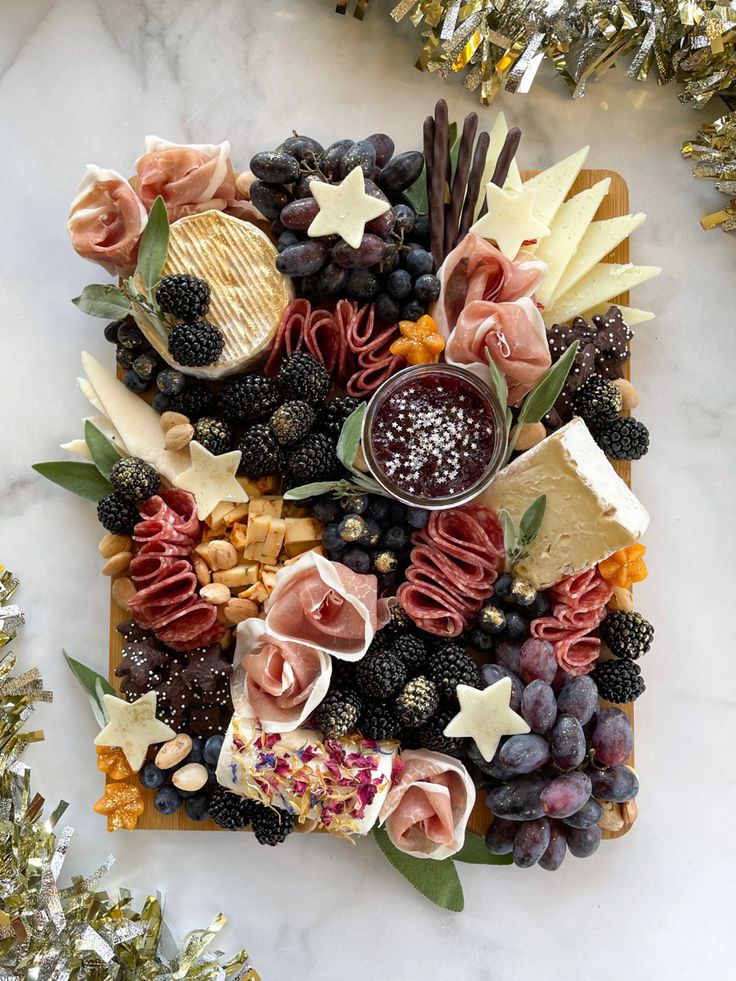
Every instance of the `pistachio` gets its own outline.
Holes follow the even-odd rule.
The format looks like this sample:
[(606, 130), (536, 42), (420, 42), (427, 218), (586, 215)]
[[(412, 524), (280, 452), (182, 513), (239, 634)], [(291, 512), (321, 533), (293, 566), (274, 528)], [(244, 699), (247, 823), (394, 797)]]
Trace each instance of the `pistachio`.
[(210, 542), (208, 551), (211, 567), (215, 570), (226, 570), (236, 566), (238, 557), (236, 549), (230, 542), (221, 540), (214, 540)]
[(233, 624), (236, 624), (252, 617), (258, 616), (258, 608), (257, 604), (248, 599), (234, 598), (228, 601), (224, 608), (224, 614), (227, 621)]
[(133, 554), (129, 551), (121, 551), (109, 558), (104, 564), (101, 571), (103, 575), (110, 576), (116, 576), (121, 574), (127, 570), (130, 564)]
[(206, 784), (208, 779), (208, 772), (205, 766), (199, 763), (191, 763), (183, 766), (176, 770), (172, 777), (172, 784), (180, 790), (192, 792), (198, 790)]
[(111, 591), (113, 601), (123, 609), (129, 612), (128, 603), (137, 592), (134, 582), (128, 577), (120, 577), (113, 580)]
[(192, 748), (192, 739), (187, 733), (180, 733), (161, 746), (157, 753), (154, 761), (156, 766), (162, 769), (169, 769), (181, 763), (189, 754)]
[(213, 605), (219, 605), (227, 603), (231, 600), (231, 593), (228, 587), (220, 583), (210, 583), (200, 588), (200, 597)]
[(546, 435), (546, 430), (542, 422), (536, 422), (522, 425), (519, 431), (515, 446), (516, 450), (523, 451), (528, 450), (542, 441)]
[(160, 424), (162, 429), (166, 432), (175, 426), (189, 423), (190, 421), (188, 417), (181, 413), (170, 411), (165, 411), (160, 418)]
[(130, 550), (132, 545), (132, 541), (130, 537), (107, 533), (101, 540), (98, 546), (99, 553), (103, 558), (108, 559), (120, 552)]
[(166, 431), (164, 442), (166, 450), (177, 450), (182, 449), (187, 446), (194, 436), (194, 427), (188, 423), (183, 423), (172, 427), (172, 428)]
[(640, 401), (638, 392), (634, 385), (625, 378), (613, 380), (613, 384), (621, 392), (623, 404), (623, 410), (627, 411), (637, 407)]

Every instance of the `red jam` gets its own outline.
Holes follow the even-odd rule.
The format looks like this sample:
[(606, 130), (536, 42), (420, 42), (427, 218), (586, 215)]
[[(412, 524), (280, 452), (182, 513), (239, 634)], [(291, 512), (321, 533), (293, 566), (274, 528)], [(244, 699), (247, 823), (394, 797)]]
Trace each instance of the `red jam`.
[(465, 372), (452, 373), (440, 370), (408, 371), (386, 395), (376, 409), (371, 426), (371, 448), (374, 462), (386, 479), (407, 495), (428, 500), (448, 499), (461, 494), (479, 482), (497, 454), (499, 431), (490, 398), (485, 396), (479, 383)]

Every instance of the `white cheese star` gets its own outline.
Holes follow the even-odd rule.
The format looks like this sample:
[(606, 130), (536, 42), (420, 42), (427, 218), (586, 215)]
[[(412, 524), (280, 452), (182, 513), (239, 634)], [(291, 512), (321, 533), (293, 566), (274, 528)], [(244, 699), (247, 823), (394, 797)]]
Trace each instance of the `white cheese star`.
[(389, 211), (390, 205), (386, 202), (369, 196), (365, 191), (363, 171), (357, 165), (339, 185), (314, 181), (310, 186), (311, 193), (320, 206), (320, 210), (309, 226), (307, 232), (308, 236), (315, 237), (337, 234), (354, 249), (359, 247), (364, 233), (365, 223)]
[(493, 757), (502, 736), (529, 733), (530, 728), (523, 718), (510, 708), (512, 682), (510, 678), (504, 678), (482, 690), (463, 685), (457, 685), (457, 695), (460, 705), (460, 712), (452, 719), (444, 730), (444, 736), (469, 737), (473, 739), (485, 760), (490, 761)]
[(489, 182), (486, 189), (487, 213), (475, 222), (469, 231), (489, 240), (494, 240), (502, 253), (510, 259), (514, 259), (525, 241), (537, 240), (551, 234), (546, 224), (535, 217), (534, 210), (537, 192), (531, 189), (519, 191), (504, 190)]
[(156, 718), (157, 693), (152, 690), (133, 702), (128, 702), (114, 695), (105, 694), (103, 698), (109, 721), (94, 740), (94, 745), (117, 747), (121, 748), (131, 768), (135, 771), (140, 770), (150, 745), (165, 742), (177, 735), (172, 728)]
[(195, 440), (189, 444), (191, 456), (191, 467), (176, 477), (174, 481), (175, 486), (193, 493), (197, 502), (197, 517), (203, 521), (221, 501), (237, 503), (247, 502), (249, 498), (247, 493), (235, 477), (241, 458), (240, 450), (217, 455), (213, 454)]

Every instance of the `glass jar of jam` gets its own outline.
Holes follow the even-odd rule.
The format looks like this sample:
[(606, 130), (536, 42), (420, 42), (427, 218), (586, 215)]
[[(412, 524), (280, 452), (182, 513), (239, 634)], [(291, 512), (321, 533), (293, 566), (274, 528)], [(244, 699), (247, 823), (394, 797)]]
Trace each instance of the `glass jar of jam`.
[(404, 369), (383, 383), (371, 398), (363, 421), (362, 442), (365, 459), (372, 476), (389, 494), (408, 505), (434, 510), (456, 507), (472, 500), (483, 492), (502, 463), (507, 443), (504, 412), (493, 390), (482, 379), (466, 369), (446, 364), (429, 364)]

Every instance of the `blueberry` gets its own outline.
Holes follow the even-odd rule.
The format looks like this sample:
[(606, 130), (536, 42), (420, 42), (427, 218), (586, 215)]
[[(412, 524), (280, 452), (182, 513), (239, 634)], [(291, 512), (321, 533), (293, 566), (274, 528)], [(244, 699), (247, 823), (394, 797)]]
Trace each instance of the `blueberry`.
[(479, 651), (487, 651), (492, 648), (494, 641), (492, 635), (483, 630), (480, 626), (475, 626), (470, 632), (468, 636), (468, 641), (472, 647)]
[(215, 765), (219, 757), (222, 746), (224, 742), (224, 734), (215, 734), (208, 738), (204, 745), (203, 752), (203, 759), (206, 764)]
[(428, 273), (419, 277), (414, 284), (414, 294), (417, 299), (423, 303), (431, 303), (437, 300), (440, 294), (441, 285), (438, 277), (430, 273)]
[(123, 379), (124, 385), (131, 391), (139, 394), (145, 391), (148, 386), (148, 381), (142, 378), (131, 368), (128, 368), (125, 372)]
[(380, 293), (375, 302), (376, 313), (379, 318), (387, 323), (396, 323), (400, 315), (400, 308), (396, 300), (386, 293)]
[(287, 248), (298, 243), (300, 240), (298, 235), (294, 231), (287, 230), (278, 237), (277, 245), (277, 249), (279, 253), (283, 251)]
[(521, 639), (527, 634), (528, 629), (528, 625), (526, 620), (518, 614), (513, 612), (506, 613), (506, 635), (510, 640)]
[(510, 598), (510, 592), (513, 578), (509, 573), (504, 573), (495, 580), (493, 591), (495, 597), (506, 600)]
[(406, 516), (406, 520), (410, 527), (416, 529), (424, 529), (428, 523), (430, 514), (427, 510), (416, 507), (408, 507)]
[(401, 551), (407, 548), (409, 544), (409, 533), (403, 526), (395, 525), (387, 529), (383, 537), (383, 541), (386, 548), (395, 551)]
[(416, 300), (411, 300), (404, 305), (401, 311), (401, 317), (403, 320), (416, 321), (426, 314), (427, 310), (425, 305)]
[(184, 804), (187, 817), (191, 820), (197, 822), (205, 820), (208, 816), (208, 809), (209, 799), (208, 794), (198, 793), (193, 796), (186, 799)]
[(544, 593), (538, 592), (534, 601), (528, 609), (528, 615), (533, 619), (545, 616), (550, 612), (551, 608), (550, 601)]
[(159, 362), (155, 351), (150, 349), (138, 355), (131, 366), (139, 377), (150, 383), (156, 373)]
[(404, 269), (398, 269), (391, 273), (388, 278), (387, 285), (388, 292), (390, 296), (396, 299), (404, 299), (411, 295), (412, 289), (412, 279), (410, 273)]
[(358, 541), (358, 544), (367, 548), (375, 548), (380, 544), (382, 536), (382, 530), (378, 522), (371, 518), (367, 518), (365, 521), (366, 528), (365, 532)]
[(406, 268), (413, 278), (418, 278), (422, 276), (433, 272), (434, 263), (433, 258), (431, 253), (420, 247), (410, 250), (406, 257), (405, 264)]
[(211, 764), (207, 763), (206, 767), (208, 774), (208, 783), (218, 784), (217, 775), (217, 768), (216, 764)]
[(344, 552), (341, 561), (347, 568), (356, 573), (363, 574), (369, 571), (371, 564), (370, 556), (363, 549), (351, 548)]
[(347, 544), (342, 538), (339, 533), (339, 525), (336, 523), (330, 523), (324, 529), (322, 537), (322, 545), (330, 552), (338, 555), (345, 550)]
[(118, 330), (123, 322), (122, 320), (116, 320), (107, 324), (104, 329), (104, 337), (108, 342), (116, 344), (117, 342), (117, 336)]
[(154, 762), (147, 762), (140, 772), (139, 779), (142, 786), (148, 789), (156, 789), (161, 787), (166, 781), (166, 775), (165, 771), (156, 766)]
[(394, 230), (398, 232), (402, 231), (407, 232), (411, 232), (415, 225), (416, 217), (414, 211), (409, 205), (403, 203), (392, 206), (395, 218)]
[(348, 514), (363, 514), (367, 509), (369, 502), (368, 495), (348, 495), (340, 499), (339, 505), (343, 513)]
[(412, 239), (424, 245), (429, 245), (430, 236), (429, 219), (427, 215), (418, 215), (415, 220), (413, 230)]
[(135, 352), (119, 344), (118, 343), (116, 351), (116, 358), (117, 364), (126, 369), (130, 368), (135, 358)]
[(156, 377), (156, 384), (160, 392), (170, 396), (178, 394), (183, 391), (186, 381), (184, 374), (179, 370), (171, 368), (166, 368), (158, 373)]
[(346, 543), (355, 543), (362, 538), (366, 530), (365, 521), (360, 514), (351, 513), (346, 515), (338, 525), (339, 535)]
[(175, 813), (181, 805), (182, 799), (176, 789), (170, 785), (161, 786), (157, 791), (154, 800), (154, 805), (158, 811), (167, 816)]
[(132, 350), (142, 350), (147, 344), (146, 340), (140, 329), (134, 321), (128, 320), (124, 320), (120, 322), (117, 334), (117, 341), (121, 345)]
[(365, 513), (366, 517), (370, 517), (381, 524), (387, 521), (390, 516), (391, 506), (390, 502), (387, 498), (377, 495), (372, 495), (369, 499), (369, 504)]
[(360, 268), (352, 270), (348, 277), (345, 287), (346, 292), (349, 297), (362, 301), (371, 301), (378, 295), (381, 289), (380, 284), (376, 276), (368, 268)]
[(154, 397), (151, 404), (153, 409), (157, 412), (161, 414), (167, 410), (170, 404), (170, 396), (162, 392), (158, 392)]
[(192, 736), (192, 748), (186, 758), (182, 761), (182, 765), (192, 763), (201, 763), (203, 758), (204, 739), (200, 736)]
[(340, 508), (338, 502), (332, 497), (327, 495), (319, 498), (316, 502), (313, 509), (316, 518), (325, 525), (329, 524), (338, 520), (340, 516)]
[(401, 502), (393, 499), (390, 503), (391, 506), (390, 511), (392, 522), (403, 522), (406, 518), (407, 510), (407, 506)]

